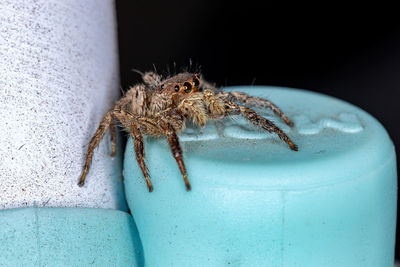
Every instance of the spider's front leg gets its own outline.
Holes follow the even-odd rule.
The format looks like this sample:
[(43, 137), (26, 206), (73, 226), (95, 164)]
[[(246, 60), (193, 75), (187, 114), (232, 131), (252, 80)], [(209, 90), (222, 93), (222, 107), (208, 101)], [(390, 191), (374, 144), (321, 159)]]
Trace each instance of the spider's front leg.
[(240, 114), (255, 125), (264, 129), (269, 132), (273, 132), (277, 134), (279, 138), (288, 144), (290, 148), (294, 151), (298, 151), (298, 146), (294, 144), (288, 136), (278, 127), (274, 123), (267, 119), (263, 117), (250, 108), (243, 106), (241, 106), (233, 102), (226, 101), (225, 103), (226, 115), (236, 115)]
[(168, 142), (173, 155), (177, 163), (181, 173), (183, 177), (187, 192), (191, 190), (191, 186), (189, 181), (188, 178), (186, 169), (183, 161), (182, 154), (183, 156), (182, 150), (180, 146), (178, 137), (175, 130), (170, 123), (166, 121), (161, 119), (160, 122), (160, 127), (165, 135), (167, 136)]
[(274, 104), (270, 101), (269, 100), (258, 97), (250, 96), (248, 94), (241, 92), (221, 92), (216, 96), (223, 100), (228, 101), (236, 101), (247, 105), (256, 107), (261, 108), (269, 108), (277, 115), (282, 118), (282, 119), (288, 126), (292, 126), (294, 125), (292, 121)]
[(79, 186), (83, 186), (84, 184), (87, 173), (90, 167), (91, 162), (93, 155), (94, 150), (98, 145), (103, 137), (106, 131), (109, 127), (112, 121), (113, 117), (113, 111), (109, 111), (103, 118), (100, 123), (99, 126), (91, 140), (88, 147), (88, 150), (84, 166), (83, 171), (78, 184)]
[(117, 136), (117, 131), (116, 127), (115, 122), (114, 120), (111, 120), (109, 128), (110, 132), (111, 149), (111, 153), (110, 155), (111, 157), (115, 157), (116, 155)]
[(144, 151), (143, 137), (140, 130), (140, 126), (135, 117), (123, 111), (115, 112), (115, 115), (124, 127), (130, 131), (132, 138), (134, 142), (134, 148), (136, 157), (139, 167), (140, 167), (146, 182), (149, 192), (153, 192), (153, 186), (150, 180), (148, 171), (144, 161), (145, 156)]

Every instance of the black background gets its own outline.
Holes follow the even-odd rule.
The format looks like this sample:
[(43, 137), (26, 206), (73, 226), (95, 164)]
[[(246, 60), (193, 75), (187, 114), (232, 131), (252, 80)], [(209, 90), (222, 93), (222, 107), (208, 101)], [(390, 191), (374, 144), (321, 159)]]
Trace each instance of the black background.
[[(121, 87), (125, 89), (141, 80), (139, 76), (130, 69), (138, 69), (142, 71), (153, 70), (154, 66), (161, 72), (165, 72), (168, 68), (173, 72), (189, 66), (191, 59), (193, 66), (200, 65), (202, 74), (205, 78), (222, 86), (237, 85), (276, 85), (307, 89), (337, 97), (359, 106), (377, 118), (386, 127), (397, 148), (400, 144), (400, 110), (398, 106), (400, 94), (400, 29), (397, 14), (390, 12), (398, 10), (393, 7), (382, 7), (361, 5), (353, 7), (347, 6), (338, 7), (328, 6), (294, 6), (288, 3), (284, 7), (265, 2), (263, 7), (250, 1), (236, 5), (232, 2), (216, 1), (128, 1), (119, 0), (117, 5), (121, 82)], [(396, 257), (400, 257), (400, 250), (396, 248)]]

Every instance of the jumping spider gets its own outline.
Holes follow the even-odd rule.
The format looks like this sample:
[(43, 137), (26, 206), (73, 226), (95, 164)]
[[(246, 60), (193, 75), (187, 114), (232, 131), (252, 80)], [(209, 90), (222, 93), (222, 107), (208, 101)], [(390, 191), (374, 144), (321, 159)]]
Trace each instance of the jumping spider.
[(83, 187), (92, 158), (94, 150), (98, 145), (108, 128), (110, 129), (111, 143), (111, 155), (116, 156), (116, 121), (118, 120), (131, 135), (133, 139), (136, 158), (145, 179), (149, 192), (153, 191), (153, 186), (149, 178), (149, 174), (144, 161), (144, 149), (142, 133), (157, 137), (166, 136), (171, 150), (181, 172), (187, 191), (191, 189), (186, 170), (182, 157), (182, 153), (177, 134), (183, 130), (187, 119), (191, 120), (200, 127), (204, 127), (208, 120), (216, 120), (233, 115), (241, 115), (255, 125), (260, 127), (267, 131), (276, 133), (280, 139), (287, 143), (292, 150), (297, 151), (297, 147), (283, 131), (270, 121), (258, 114), (253, 109), (234, 103), (237, 102), (252, 106), (271, 109), (276, 115), (280, 116), (287, 125), (293, 126), (293, 124), (276, 105), (266, 99), (250, 96), (241, 92), (222, 92), (202, 79), (198, 74), (184, 72), (165, 79), (153, 72), (141, 73), (144, 83), (133, 86), (114, 106), (104, 117), (89, 144), (83, 172), (78, 185)]

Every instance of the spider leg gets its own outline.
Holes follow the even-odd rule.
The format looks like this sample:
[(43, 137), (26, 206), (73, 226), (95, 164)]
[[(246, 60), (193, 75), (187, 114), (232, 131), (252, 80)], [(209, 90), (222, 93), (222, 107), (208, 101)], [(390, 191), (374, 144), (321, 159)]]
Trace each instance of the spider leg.
[(143, 137), (139, 125), (136, 121), (135, 117), (123, 111), (115, 112), (115, 115), (125, 128), (130, 130), (132, 137), (134, 141), (134, 148), (136, 157), (139, 167), (140, 167), (146, 182), (149, 192), (153, 192), (153, 186), (150, 180), (148, 170), (146, 164), (145, 166), (144, 157), (145, 157), (144, 150)]
[(244, 104), (251, 106), (262, 108), (269, 108), (277, 115), (282, 118), (282, 119), (287, 125), (292, 126), (294, 125), (292, 121), (274, 104), (270, 101), (269, 100), (258, 97), (250, 96), (248, 94), (241, 92), (220, 92), (217, 96), (224, 100), (229, 101), (237, 101)]
[(288, 144), (290, 148), (294, 151), (298, 151), (298, 146), (294, 144), (288, 136), (278, 127), (274, 123), (267, 119), (263, 117), (250, 108), (243, 106), (238, 105), (232, 102), (225, 102), (225, 107), (227, 111), (227, 115), (231, 115), (240, 114), (244, 116), (248, 120), (255, 125), (268, 131), (269, 132), (273, 132), (277, 134), (279, 138)]
[(83, 171), (78, 184), (79, 186), (83, 186), (84, 184), (87, 173), (90, 167), (91, 162), (93, 155), (94, 150), (98, 145), (103, 137), (111, 122), (113, 118), (113, 112), (109, 111), (103, 118), (100, 123), (99, 126), (91, 140), (89, 144)]
[(117, 131), (116, 127), (115, 122), (114, 120), (111, 120), (109, 127), (110, 132), (111, 148), (111, 152), (110, 156), (113, 157), (117, 156), (116, 155), (117, 136)]
[(189, 181), (188, 178), (186, 169), (183, 161), (182, 154), (183, 156), (182, 150), (180, 146), (178, 137), (175, 130), (170, 123), (167, 122), (161, 119), (160, 123), (160, 127), (163, 131), (164, 133), (167, 137), (170, 148), (175, 159), (177, 163), (181, 173), (183, 177), (187, 192), (191, 190), (191, 186)]

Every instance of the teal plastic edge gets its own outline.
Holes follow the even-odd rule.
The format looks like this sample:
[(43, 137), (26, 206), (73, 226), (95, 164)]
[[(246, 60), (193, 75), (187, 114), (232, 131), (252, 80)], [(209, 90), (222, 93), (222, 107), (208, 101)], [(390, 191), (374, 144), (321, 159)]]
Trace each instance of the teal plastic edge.
[(141, 247), (135, 224), (130, 214), (118, 210), (83, 208), (47, 208), (32, 207), (27, 208), (4, 210), (0, 211), (0, 266), (141, 266), (143, 260)]

